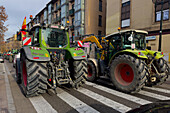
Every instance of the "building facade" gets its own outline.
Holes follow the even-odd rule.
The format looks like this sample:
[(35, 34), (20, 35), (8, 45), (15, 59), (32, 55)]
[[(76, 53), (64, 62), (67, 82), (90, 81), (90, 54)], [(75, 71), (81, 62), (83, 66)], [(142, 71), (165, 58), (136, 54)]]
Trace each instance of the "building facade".
[[(81, 35), (89, 34), (100, 35), (105, 35), (106, 33), (106, 0), (51, 0), (47, 5), (46, 3), (46, 7), (41, 10), (33, 19), (34, 23), (35, 23), (56, 24), (66, 26), (68, 20), (70, 25), (69, 34), (71, 41), (76, 40), (78, 40)], [(27, 26), (30, 27), (30, 23), (28, 23)]]
[[(152, 1), (153, 0), (107, 0), (107, 14), (106, 19), (107, 17), (106, 28), (106, 33), (107, 35), (117, 31), (118, 26), (119, 28), (120, 26), (122, 30), (127, 29), (134, 29), (145, 30), (149, 33), (146, 39), (148, 40), (148, 46), (151, 46), (152, 50), (158, 50), (159, 40), (160, 21), (161, 19), (161, 4), (154, 5)], [(162, 39), (162, 51), (168, 53), (170, 53), (170, 21), (169, 16), (170, 18), (169, 9), (169, 0), (164, 0), (163, 11), (163, 32)]]

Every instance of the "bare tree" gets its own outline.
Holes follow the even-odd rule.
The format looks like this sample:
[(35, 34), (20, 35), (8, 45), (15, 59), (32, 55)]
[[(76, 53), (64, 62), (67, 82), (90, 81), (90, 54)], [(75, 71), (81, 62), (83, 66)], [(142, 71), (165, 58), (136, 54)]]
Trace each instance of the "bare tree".
[(4, 6), (0, 6), (0, 45), (1, 51), (4, 51), (4, 48), (2, 48), (6, 46), (4, 46), (5, 42), (4, 44), (4, 38), (5, 34), (4, 33), (8, 30), (7, 26), (4, 25), (7, 20), (8, 16), (6, 13), (5, 7)]

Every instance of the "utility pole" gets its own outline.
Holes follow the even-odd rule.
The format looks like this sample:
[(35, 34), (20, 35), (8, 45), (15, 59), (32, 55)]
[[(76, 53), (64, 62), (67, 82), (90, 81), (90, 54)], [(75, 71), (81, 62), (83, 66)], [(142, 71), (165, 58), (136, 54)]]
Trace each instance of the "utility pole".
[[(159, 44), (158, 51), (161, 51), (161, 46), (162, 48), (161, 44), (162, 46), (162, 31), (163, 17), (163, 8), (164, 0), (161, 0), (161, 16), (160, 25), (159, 38)], [(155, 5), (155, 9), (158, 3), (159, 4), (160, 4), (160, 0), (153, 0), (152, 1)], [(156, 12), (156, 9), (155, 10)]]

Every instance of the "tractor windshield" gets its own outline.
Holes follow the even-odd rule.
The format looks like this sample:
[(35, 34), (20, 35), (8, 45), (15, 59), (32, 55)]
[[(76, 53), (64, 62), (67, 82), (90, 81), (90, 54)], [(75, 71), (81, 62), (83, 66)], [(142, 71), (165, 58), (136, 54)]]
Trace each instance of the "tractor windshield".
[(133, 34), (130, 32), (126, 32), (128, 33), (122, 34), (124, 44), (124, 48), (128, 49), (126, 48), (132, 48), (132, 44), (135, 44), (135, 49), (142, 50), (144, 50), (146, 46), (145, 38), (145, 34), (139, 33), (133, 33)]
[(134, 41), (136, 50), (137, 49), (142, 50), (146, 49), (146, 45), (145, 36), (144, 34), (140, 34), (136, 33), (134, 36)]
[(66, 47), (67, 43), (67, 36), (65, 31), (61, 29), (55, 28), (44, 28), (42, 31), (42, 39), (46, 42), (42, 42), (48, 47), (60, 47), (58, 48)]

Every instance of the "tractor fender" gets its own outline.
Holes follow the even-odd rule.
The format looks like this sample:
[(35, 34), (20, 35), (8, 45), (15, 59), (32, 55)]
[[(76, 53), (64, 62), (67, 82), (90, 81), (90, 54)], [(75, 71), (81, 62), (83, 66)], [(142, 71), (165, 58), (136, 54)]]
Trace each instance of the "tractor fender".
[(98, 60), (93, 58), (88, 58), (88, 62), (92, 62), (94, 64), (96, 71), (97, 78), (99, 76), (98, 73), (99, 73), (99, 69)]
[(34, 51), (36, 50), (31, 50), (31, 49), (28, 45), (27, 47), (23, 47), (21, 50), (21, 54), (25, 53), (27, 59), (33, 61), (42, 61), (42, 62), (46, 61), (50, 61), (50, 57), (49, 52), (45, 49), (41, 48), (41, 50), (38, 50)]
[(82, 49), (78, 48), (69, 48), (65, 49), (67, 50), (67, 56), (66, 54), (67, 59), (81, 60), (87, 60), (87, 55)]

